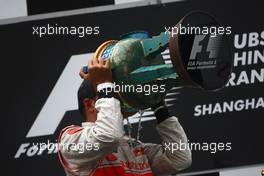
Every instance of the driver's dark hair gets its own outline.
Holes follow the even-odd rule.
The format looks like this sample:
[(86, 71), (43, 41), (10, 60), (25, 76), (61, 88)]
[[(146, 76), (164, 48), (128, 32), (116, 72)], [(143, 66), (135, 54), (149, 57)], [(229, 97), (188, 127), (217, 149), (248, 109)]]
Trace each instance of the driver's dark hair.
[(94, 98), (96, 95), (96, 93), (92, 85), (90, 80), (84, 80), (80, 86), (78, 90), (78, 95), (77, 93), (78, 99), (78, 109), (82, 116), (83, 115), (84, 117), (84, 102), (83, 104), (84, 99), (89, 98)]

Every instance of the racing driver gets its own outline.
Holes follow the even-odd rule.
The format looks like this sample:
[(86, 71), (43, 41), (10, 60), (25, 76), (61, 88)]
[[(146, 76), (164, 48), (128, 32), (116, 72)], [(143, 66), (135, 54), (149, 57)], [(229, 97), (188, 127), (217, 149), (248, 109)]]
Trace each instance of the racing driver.
[(135, 139), (132, 139), (125, 135), (123, 124), (123, 114), (121, 113), (120, 102), (113, 91), (112, 75), (110, 62), (94, 58), (89, 61), (89, 74), (85, 75), (81, 70), (80, 75), (87, 78), (81, 85), (78, 91), (78, 100), (79, 110), (83, 116), (85, 121), (81, 126), (72, 125), (63, 129), (59, 137), (59, 158), (65, 171), (68, 176), (154, 176), (168, 175), (176, 173), (190, 166), (191, 162), (191, 152), (188, 147), (184, 150), (169, 150), (167, 146), (170, 144), (177, 144), (184, 143), (187, 145), (187, 138), (185, 133), (177, 118), (169, 115), (168, 109), (165, 105), (164, 101), (151, 108), (154, 112), (157, 122), (156, 128), (160, 137), (162, 144), (143, 143)]

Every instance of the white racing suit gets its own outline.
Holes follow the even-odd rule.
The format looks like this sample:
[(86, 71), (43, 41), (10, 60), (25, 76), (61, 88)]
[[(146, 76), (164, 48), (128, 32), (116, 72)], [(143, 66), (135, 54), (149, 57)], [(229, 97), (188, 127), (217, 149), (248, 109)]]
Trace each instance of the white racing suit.
[[(133, 139), (132, 146), (128, 137), (124, 135), (123, 122), (123, 118), (121, 113), (119, 100), (112, 98), (102, 98), (96, 101), (95, 107), (98, 111), (96, 122), (84, 122), (81, 127), (79, 126), (70, 126), (63, 129), (59, 138), (60, 149), (59, 152), (59, 157), (64, 169), (68, 176), (140, 176), (167, 175), (175, 173), (188, 167), (191, 163), (191, 153), (188, 149), (184, 150), (169, 150), (169, 148), (165, 149), (165, 146), (160, 144), (142, 143)], [(171, 117), (158, 124), (156, 128), (161, 138), (162, 144), (168, 143), (175, 144), (185, 143), (187, 146), (187, 138), (183, 129), (176, 117)]]

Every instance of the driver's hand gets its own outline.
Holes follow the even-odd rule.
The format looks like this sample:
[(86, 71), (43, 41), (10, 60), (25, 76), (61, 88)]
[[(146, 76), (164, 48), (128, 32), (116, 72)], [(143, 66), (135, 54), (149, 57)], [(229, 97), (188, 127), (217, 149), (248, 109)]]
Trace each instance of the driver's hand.
[(88, 74), (86, 74), (81, 70), (79, 74), (84, 79), (90, 79), (94, 87), (96, 88), (98, 84), (104, 83), (107, 82), (112, 82), (112, 75), (110, 59), (105, 61), (100, 58), (99, 59), (95, 58), (93, 58), (89, 60), (88, 67)]

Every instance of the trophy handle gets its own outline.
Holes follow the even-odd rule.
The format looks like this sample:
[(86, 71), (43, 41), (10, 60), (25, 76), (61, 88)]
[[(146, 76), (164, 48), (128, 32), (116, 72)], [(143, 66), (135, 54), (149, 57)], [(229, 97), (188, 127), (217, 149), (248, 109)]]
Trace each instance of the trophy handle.
[(167, 48), (169, 44), (170, 34), (166, 32), (161, 32), (160, 35), (152, 37), (152, 38), (145, 39), (141, 41), (141, 44), (144, 52), (144, 56), (146, 57), (151, 56), (149, 57), (154, 57), (162, 52)]
[(139, 68), (130, 73), (130, 76), (132, 80), (136, 83), (146, 83), (151, 82), (157, 80), (165, 79), (170, 78), (177, 79), (178, 76), (175, 71), (172, 64), (160, 64), (162, 65), (144, 66)]

